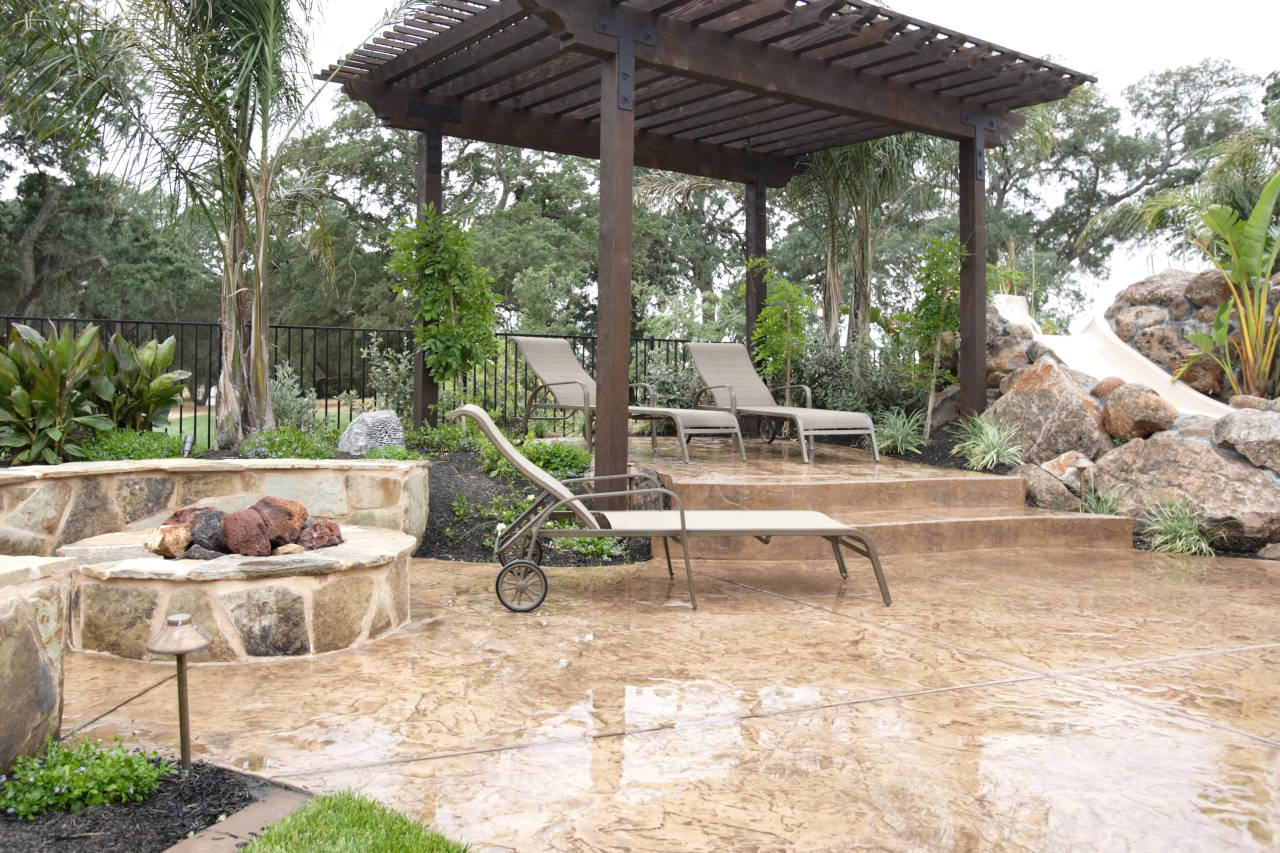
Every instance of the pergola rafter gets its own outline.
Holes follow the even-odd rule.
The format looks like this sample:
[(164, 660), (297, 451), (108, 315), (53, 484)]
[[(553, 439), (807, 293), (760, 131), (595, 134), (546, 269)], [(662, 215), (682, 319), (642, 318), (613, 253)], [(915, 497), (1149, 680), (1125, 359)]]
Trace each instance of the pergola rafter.
[[(319, 76), (342, 82), (349, 96), (368, 103), (386, 125), (423, 131), (419, 200), (439, 204), (439, 136), (444, 135), (601, 159), (601, 250), (599, 276), (600, 382), (597, 471), (608, 474), (625, 469), (625, 399), (630, 298), (630, 173), (635, 164), (742, 183), (747, 187), (748, 253), (763, 256), (767, 188), (784, 186), (807, 153), (914, 130), (960, 142), (961, 235), (971, 255), (962, 272), (961, 402), (973, 412), (985, 407), (985, 366), (981, 330), (985, 292), (984, 147), (1001, 144), (1022, 122), (1016, 107), (1059, 99), (1092, 77), (952, 30), (856, 0), (432, 0)], [(763, 301), (762, 285), (748, 281), (747, 315), (750, 326)]]

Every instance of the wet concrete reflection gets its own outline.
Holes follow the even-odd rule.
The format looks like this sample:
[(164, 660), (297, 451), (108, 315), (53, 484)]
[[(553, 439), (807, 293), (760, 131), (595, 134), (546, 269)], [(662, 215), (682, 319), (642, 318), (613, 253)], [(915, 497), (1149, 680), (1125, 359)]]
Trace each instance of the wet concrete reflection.
[[(1273, 564), (1244, 560), (1167, 561), (1142, 553), (1038, 550), (890, 556), (885, 562), (896, 602), (886, 609), (857, 575), (841, 585), (826, 563), (739, 563), (698, 569), (699, 611), (667, 605), (680, 599), (661, 564), (549, 572), (559, 597), (533, 615), (508, 614), (492, 601), (492, 566), (414, 562), (414, 623), (405, 631), (364, 646), (307, 660), (199, 667), (192, 676), (194, 756), (321, 792), (355, 787), (484, 850), (917, 849), (1265, 849), (1280, 846), (1280, 574)], [(68, 655), (66, 722), (105, 739), (118, 733), (135, 746), (173, 750), (177, 735), (167, 668), (87, 654)]]

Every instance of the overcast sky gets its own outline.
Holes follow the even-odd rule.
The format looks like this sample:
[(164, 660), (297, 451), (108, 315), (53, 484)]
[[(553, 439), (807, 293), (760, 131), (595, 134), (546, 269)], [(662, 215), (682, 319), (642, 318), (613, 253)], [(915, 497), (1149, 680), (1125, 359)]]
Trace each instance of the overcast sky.
[[(1027, 54), (1053, 60), (1072, 69), (1096, 76), (1109, 99), (1119, 104), (1122, 90), (1149, 73), (1197, 63), (1206, 58), (1225, 58), (1249, 73), (1261, 76), (1280, 68), (1275, 36), (1280, 32), (1280, 3), (1275, 0), (1244, 0), (1222, 7), (1178, 0), (1081, 0), (1058, 4), (1010, 0), (979, 0), (973, 3), (958, 3), (953, 0), (898, 0), (890, 4), (895, 10)], [(388, 5), (367, 0), (321, 0), (313, 54), (322, 68), (363, 42)], [(1112, 282), (1098, 284), (1099, 290), (1118, 290), (1151, 269), (1164, 269), (1169, 259), (1140, 253), (1130, 258), (1115, 257)]]

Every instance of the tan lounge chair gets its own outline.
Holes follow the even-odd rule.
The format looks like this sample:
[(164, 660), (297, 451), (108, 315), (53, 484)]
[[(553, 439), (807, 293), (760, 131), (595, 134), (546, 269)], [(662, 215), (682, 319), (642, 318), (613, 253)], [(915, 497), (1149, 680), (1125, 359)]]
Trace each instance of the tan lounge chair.
[[(470, 403), (453, 411), (450, 419), (472, 418), (503, 457), (542, 492), (530, 507), (495, 537), (494, 555), (502, 565), (494, 586), (501, 603), (512, 611), (527, 612), (537, 608), (546, 597), (548, 584), (542, 563), (541, 539), (559, 537), (662, 537), (669, 576), (674, 577), (668, 542), (673, 538), (684, 546), (691, 537), (754, 537), (767, 544), (775, 536), (821, 536), (831, 544), (841, 577), (849, 577), (842, 548), (846, 548), (870, 560), (885, 606), (892, 602), (875, 546), (866, 534), (818, 512), (805, 510), (685, 510), (678, 494), (661, 487), (651, 475), (631, 474), (559, 481), (527, 459), (508, 441), (484, 410)], [(668, 509), (624, 510), (590, 510), (587, 505), (602, 498), (658, 497), (664, 499)], [(568, 489), (570, 484), (590, 488), (611, 481), (621, 488), (577, 494)], [(687, 547), (682, 547), (691, 605), (697, 608)], [(570, 520), (571, 528), (552, 528), (546, 525), (553, 520)]]
[[(513, 337), (524, 358), (540, 383), (529, 395), (522, 418), (512, 423), (512, 435), (520, 438), (537, 410), (581, 411), (584, 415), (586, 440), (590, 446), (593, 442), (593, 425), (596, 403), (596, 384), (594, 379), (585, 371), (565, 338)], [(651, 406), (628, 406), (629, 418), (652, 421), (651, 444), (655, 455), (657, 451), (656, 421), (671, 421), (675, 427), (684, 462), (689, 464), (688, 441), (695, 435), (724, 434), (733, 438), (741, 458), (745, 461), (745, 450), (737, 419), (730, 414), (712, 409), (676, 409)], [(651, 404), (657, 399), (653, 387), (646, 383), (634, 383), (629, 387), (647, 390)]]
[[(872, 419), (865, 413), (816, 409), (812, 408), (812, 390), (806, 385), (779, 386), (771, 389), (760, 378), (744, 345), (737, 343), (711, 343), (689, 342), (686, 346), (706, 387), (698, 391), (692, 403), (695, 410), (705, 393), (709, 392), (717, 408), (737, 416), (761, 417), (761, 437), (766, 443), (772, 441), (776, 431), (773, 421), (792, 421), (795, 425), (804, 463), (810, 462), (817, 435), (869, 435), (875, 460), (880, 459)], [(805, 407), (778, 405), (774, 393), (789, 387), (803, 389), (805, 396)]]

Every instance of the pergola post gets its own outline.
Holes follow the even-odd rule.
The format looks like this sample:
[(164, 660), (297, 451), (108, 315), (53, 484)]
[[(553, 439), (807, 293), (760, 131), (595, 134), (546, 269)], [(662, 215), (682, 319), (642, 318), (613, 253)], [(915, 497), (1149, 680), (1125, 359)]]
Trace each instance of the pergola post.
[(598, 288), (596, 377), (597, 383), (597, 421), (595, 433), (595, 473), (599, 476), (624, 474), (627, 469), (627, 421), (631, 322), (632, 217), (635, 112), (620, 103), (620, 56), (612, 53), (601, 61)]
[[(745, 184), (745, 240), (747, 261), (766, 258), (767, 212), (766, 186), (762, 175), (758, 175), (755, 182)], [(767, 295), (763, 271), (748, 271), (746, 276), (745, 317), (745, 333), (747, 346), (753, 349), (753, 333), (756, 320), (765, 303)]]
[(959, 236), (966, 253), (961, 267), (959, 305), (960, 342), (959, 363), (960, 407), (965, 413), (978, 414), (986, 409), (986, 261), (987, 239), (985, 203), (985, 159), (982, 133), (979, 129), (976, 139), (964, 139), (959, 142)]
[[(422, 216), (428, 206), (433, 206), (437, 214), (442, 213), (443, 192), (442, 171), (442, 133), (441, 122), (437, 117), (428, 120), (427, 130), (418, 133), (415, 173), (415, 184), (418, 217)], [(437, 424), (438, 385), (426, 372), (424, 357), (421, 349), (415, 349), (413, 362), (414, 378), (412, 419), (414, 428), (419, 428), (426, 422), (433, 426)]]

